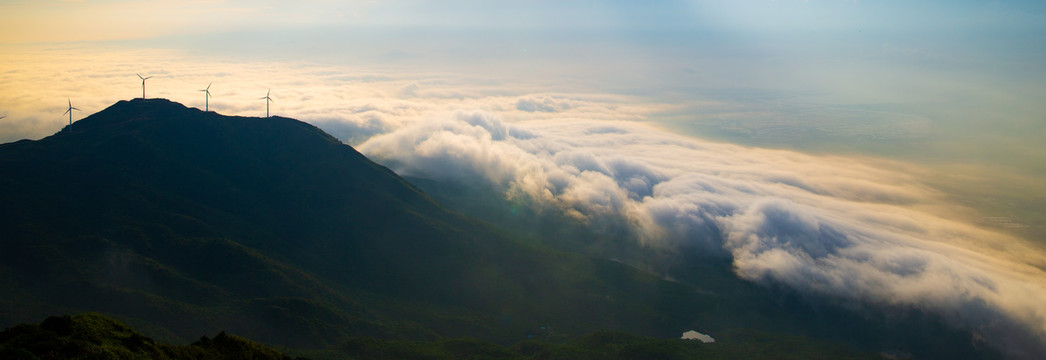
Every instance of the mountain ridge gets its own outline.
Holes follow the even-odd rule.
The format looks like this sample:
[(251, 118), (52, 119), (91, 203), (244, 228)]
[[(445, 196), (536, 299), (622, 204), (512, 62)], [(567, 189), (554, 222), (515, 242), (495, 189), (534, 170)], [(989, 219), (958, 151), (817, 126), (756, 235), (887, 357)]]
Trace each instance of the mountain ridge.
[[(22, 295), (8, 304), (43, 303), (40, 313), (29, 314), (7, 311), (1, 318), (9, 322), (24, 322), (58, 312), (104, 311), (169, 329), (176, 334), (204, 334), (223, 321), (243, 323), (236, 332), (258, 340), (296, 346), (327, 346), (349, 334), (370, 333), (395, 337), (408, 330), (425, 337), (429, 327), (450, 335), (489, 333), (491, 339), (519, 338), (528, 329), (562, 316), (557, 328), (566, 333), (605, 327), (626, 329), (625, 322), (648, 334), (662, 326), (644, 322), (635, 312), (660, 312), (625, 294), (608, 281), (638, 282), (634, 285), (655, 286), (657, 279), (596, 260), (538, 248), (510, 239), (490, 227), (447, 210), (412, 185), (313, 126), (290, 119), (230, 117), (204, 112), (161, 99), (121, 101), (76, 123), (70, 128), (41, 140), (8, 144), (0, 149), (0, 163), (8, 170), (0, 179), (5, 189), (0, 196), (6, 206), (0, 221), (5, 231), (0, 262), (4, 276)], [(410, 330), (413, 317), (430, 317), (420, 329)], [(625, 277), (599, 280), (609, 268)], [(613, 312), (597, 312), (593, 305), (605, 306)], [(297, 332), (277, 331), (280, 327), (295, 328)]]
[[(687, 274), (689, 281), (677, 281), (601, 256), (548, 245), (553, 239), (532, 240), (533, 236), (574, 236), (581, 231), (512, 233), (449, 209), (416, 186), (314, 126), (293, 119), (237, 117), (205, 112), (163, 99), (119, 101), (47, 138), (0, 144), (0, 203), (7, 205), (0, 210), (0, 285), (9, 295), (0, 299), (0, 325), (31, 321), (62, 313), (102, 312), (140, 329), (179, 341), (224, 329), (260, 342), (299, 349), (331, 349), (360, 336), (388, 339), (431, 340), (468, 336), (508, 346), (551, 328), (559, 341), (603, 330), (674, 339), (688, 329), (715, 335), (748, 328), (841, 340), (834, 332), (860, 316), (825, 320), (841, 312), (797, 307), (795, 295), (781, 295), (735, 278), (726, 263), (702, 264)], [(970, 344), (965, 333), (944, 333), (928, 349), (960, 344), (939, 356), (955, 358), (993, 358), (993, 353)], [(899, 336), (877, 336), (866, 342), (849, 340), (873, 348), (892, 349)], [(845, 336), (880, 329), (875, 321)], [(583, 241), (604, 241), (598, 234)], [(553, 221), (546, 225), (557, 227), (568, 223)]]

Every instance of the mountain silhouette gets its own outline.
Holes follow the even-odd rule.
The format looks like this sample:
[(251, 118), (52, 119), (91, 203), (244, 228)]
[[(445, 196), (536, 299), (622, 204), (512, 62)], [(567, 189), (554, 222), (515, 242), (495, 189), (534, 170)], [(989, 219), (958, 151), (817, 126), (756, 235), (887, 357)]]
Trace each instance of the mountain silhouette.
[[(779, 293), (736, 279), (727, 263), (696, 259), (685, 281), (671, 281), (606, 257), (559, 247), (520, 231), (509, 232), (448, 209), (404, 179), (312, 125), (284, 117), (235, 117), (206, 112), (163, 99), (139, 99), (119, 102), (48, 137), (0, 145), (0, 322), (0, 326), (34, 322), (52, 315), (89, 312), (104, 313), (158, 339), (184, 343), (198, 335), (224, 330), (261, 342), (298, 349), (333, 349), (361, 336), (386, 339), (431, 340), (468, 336), (507, 345), (533, 338), (563, 340), (605, 330), (674, 339), (688, 329), (710, 332), (727, 342), (738, 329), (793, 333), (845, 341), (875, 349), (887, 346), (917, 353), (937, 352), (940, 356), (979, 357), (993, 352), (971, 345), (968, 333), (951, 330), (916, 314), (905, 332), (833, 307), (807, 307), (800, 296)], [(741, 333), (737, 341), (767, 341)], [(910, 334), (922, 342), (909, 347)]]
[[(529, 245), (442, 207), (409, 183), (312, 125), (282, 117), (256, 118), (221, 116), (157, 98), (119, 102), (45, 139), (0, 145), (0, 200), (5, 205), (0, 216), (0, 268), (3, 287), (12, 291), (3, 300), (2, 323), (28, 322), (57, 313), (96, 311), (112, 314), (141, 329), (157, 328), (177, 338), (226, 329), (267, 343), (319, 348), (356, 334), (416, 338), (469, 335), (509, 342), (545, 325), (565, 335), (603, 328), (627, 329), (644, 334), (677, 334), (688, 316), (648, 322), (646, 313), (678, 313), (672, 306), (689, 302), (690, 293), (680, 287), (614, 262), (567, 254)], [(648, 304), (648, 294), (661, 294), (661, 288), (678, 288), (660, 303)]]

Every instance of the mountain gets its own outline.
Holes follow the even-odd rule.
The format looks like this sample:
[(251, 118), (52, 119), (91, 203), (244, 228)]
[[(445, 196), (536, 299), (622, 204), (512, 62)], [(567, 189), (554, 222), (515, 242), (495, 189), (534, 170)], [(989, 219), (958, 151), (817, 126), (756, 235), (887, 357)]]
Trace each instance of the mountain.
[(47, 138), (0, 145), (0, 199), (5, 205), (0, 216), (0, 280), (8, 292), (0, 319), (3, 323), (27, 322), (53, 314), (98, 311), (115, 315), (143, 329), (158, 329), (177, 339), (223, 328), (264, 342), (299, 347), (322, 347), (359, 334), (414, 338), (471, 335), (509, 343), (542, 326), (552, 326), (565, 335), (605, 328), (676, 337), (684, 329), (694, 291), (611, 261), (572, 255), (526, 244), (442, 207), (412, 185), (313, 126), (290, 119), (229, 117), (158, 99), (122, 101)]
[(893, 353), (936, 354), (943, 358), (990, 358), (994, 352), (970, 342), (970, 334), (951, 330), (915, 315), (899, 329), (832, 307), (810, 307), (798, 295), (779, 292), (736, 279), (728, 262), (694, 259), (679, 279), (670, 280), (655, 272), (638, 270), (639, 263), (583, 250), (585, 246), (555, 247), (545, 237), (568, 236), (598, 241), (599, 234), (526, 232), (493, 226), (446, 208), (417, 187), (310, 124), (280, 117), (260, 118), (224, 116), (160, 99), (119, 101), (47, 138), (0, 145), (0, 311), (0, 326), (29, 322), (57, 314), (93, 312), (108, 314), (156, 338), (183, 343), (201, 334), (224, 330), (264, 343), (295, 350), (341, 351), (361, 337), (401, 341), (439, 341), (447, 338), (472, 337), (506, 346), (534, 338), (563, 341), (606, 330), (671, 339), (690, 329), (711, 333), (724, 343), (758, 344), (767, 337), (729, 336), (745, 329), (818, 337)]

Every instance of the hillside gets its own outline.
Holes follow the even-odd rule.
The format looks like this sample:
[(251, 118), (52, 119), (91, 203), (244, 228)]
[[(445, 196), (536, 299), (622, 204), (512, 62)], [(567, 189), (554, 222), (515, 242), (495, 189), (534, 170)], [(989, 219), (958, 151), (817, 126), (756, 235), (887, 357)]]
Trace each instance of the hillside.
[[(870, 353), (861, 354), (842, 347), (795, 338), (768, 337), (763, 334), (743, 334), (754, 339), (744, 345), (718, 345), (678, 339), (657, 339), (613, 332), (596, 332), (559, 345), (539, 340), (530, 340), (508, 347), (469, 338), (423, 341), (388, 340), (366, 337), (356, 338), (325, 354), (350, 359), (496, 359), (511, 360), (538, 359), (624, 359), (709, 360), (747, 358), (802, 359), (876, 359), (880, 357)], [(49, 317), (39, 324), (20, 324), (0, 332), (0, 358), (16, 360), (51, 359), (182, 359), (221, 360), (225, 359), (292, 360), (290, 356), (271, 348), (223, 331), (212, 338), (203, 336), (189, 345), (175, 345), (155, 340), (116, 320), (96, 313)], [(308, 360), (297, 356), (294, 360)]]
[[(545, 237), (572, 236), (562, 244), (600, 240), (597, 233), (504, 231), (445, 208), (412, 184), (311, 125), (291, 119), (234, 117), (205, 112), (159, 98), (119, 102), (49, 137), (0, 145), (0, 287), (0, 326), (32, 322), (57, 314), (99, 312), (112, 316), (156, 338), (181, 343), (221, 329), (267, 344), (299, 350), (341, 349), (362, 337), (399, 341), (437, 341), (465, 336), (508, 346), (536, 337), (559, 343), (601, 330), (673, 339), (691, 328), (718, 336), (746, 329), (820, 337), (880, 351), (974, 358), (992, 357), (994, 352), (970, 343), (970, 334), (949, 330), (918, 313), (894, 327), (832, 307), (811, 307), (795, 294), (781, 293), (736, 279), (725, 261), (687, 258), (688, 270), (672, 281), (578, 247), (553, 248)], [(732, 339), (752, 346), (761, 340), (741, 336)]]
[[(16, 360), (51, 359), (149, 359), (156, 360), (179, 359), (216, 360), (235, 359), (276, 360), (291, 360), (291, 357), (276, 350), (240, 337), (220, 332), (213, 338), (203, 336), (190, 345), (181, 346), (155, 341), (120, 322), (99, 314), (89, 313), (72, 316), (59, 316), (49, 317), (39, 324), (20, 324), (0, 332), (0, 358)], [(296, 360), (307, 360), (300, 357)]]
[(0, 199), (5, 205), (0, 216), (0, 279), (11, 294), (4, 297), (0, 322), (11, 324), (62, 313), (101, 311), (182, 339), (222, 328), (260, 341), (299, 347), (323, 347), (357, 334), (413, 338), (473, 335), (509, 344), (541, 326), (554, 326), (563, 336), (607, 328), (676, 337), (695, 315), (682, 304), (695, 303), (696, 292), (616, 263), (528, 246), (440, 206), (410, 184), (311, 125), (285, 118), (246, 118), (207, 113), (161, 99), (121, 101), (48, 138), (0, 145)]

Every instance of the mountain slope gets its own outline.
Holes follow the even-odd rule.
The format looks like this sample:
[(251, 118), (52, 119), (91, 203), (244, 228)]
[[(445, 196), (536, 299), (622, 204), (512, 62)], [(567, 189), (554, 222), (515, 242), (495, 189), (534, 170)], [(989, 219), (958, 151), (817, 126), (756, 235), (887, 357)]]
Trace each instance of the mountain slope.
[[(691, 328), (717, 336), (747, 329), (819, 337), (897, 353), (934, 354), (942, 358), (989, 358), (997, 354), (970, 341), (970, 334), (949, 330), (914, 314), (896, 326), (847, 313), (835, 307), (812, 308), (802, 303), (801, 294), (782, 294), (735, 278), (728, 262), (704, 258), (682, 260), (672, 282), (608, 258), (646, 257), (626, 239), (586, 233), (568, 222), (544, 219), (507, 226), (511, 234), (444, 208), (413, 185), (311, 125), (287, 118), (251, 118), (224, 116), (157, 99), (118, 102), (47, 138), (0, 144), (0, 327), (66, 313), (99, 312), (115, 317), (156, 338), (183, 343), (201, 334), (226, 330), (261, 342), (296, 349), (343, 349), (349, 339), (363, 337), (427, 342), (466, 336), (511, 346), (534, 336), (559, 342), (604, 329), (670, 339)], [(607, 238), (617, 245), (610, 251), (592, 249)], [(767, 342), (735, 337), (742, 347)], [(792, 343), (801, 340), (769, 337)]]
[[(614, 332), (598, 332), (560, 344), (554, 344), (537, 340), (524, 341), (510, 348), (470, 338), (447, 339), (438, 341), (415, 341), (389, 340), (364, 337), (354, 339), (337, 348), (319, 355), (356, 359), (495, 359), (512, 360), (535, 359), (683, 359), (703, 360), (749, 358), (757, 359), (879, 359), (873, 353), (856, 353), (846, 348), (794, 338), (774, 338), (772, 342), (753, 342), (754, 346), (709, 344), (681, 339), (655, 339)], [(204, 336), (190, 345), (173, 345), (154, 340), (118, 321), (95, 313), (49, 317), (39, 324), (19, 324), (0, 332), (0, 359), (199, 359), (216, 360), (225, 359), (292, 360), (279, 351), (237, 336), (220, 332), (213, 338)]]
[(46, 139), (0, 145), (0, 200), (5, 205), (0, 216), (0, 281), (11, 294), (1, 301), (0, 322), (23, 322), (59, 313), (98, 311), (113, 314), (139, 327), (155, 329), (181, 339), (223, 328), (265, 342), (298, 347), (325, 347), (354, 335), (414, 338), (471, 335), (510, 344), (540, 326), (554, 326), (563, 336), (607, 328), (661, 336), (678, 336), (704, 300), (692, 289), (653, 277), (617, 263), (561, 253), (517, 242), (484, 225), (446, 210), (404, 180), (311, 125), (289, 119), (227, 117), (159, 99), (122, 101)]
[(227, 359), (292, 360), (278, 351), (239, 337), (221, 332), (212, 339), (204, 336), (189, 346), (178, 346), (158, 342), (113, 319), (98, 314), (90, 313), (72, 316), (50, 317), (39, 324), (20, 324), (0, 332), (0, 358), (9, 359), (149, 359), (159, 360), (176, 359)]

